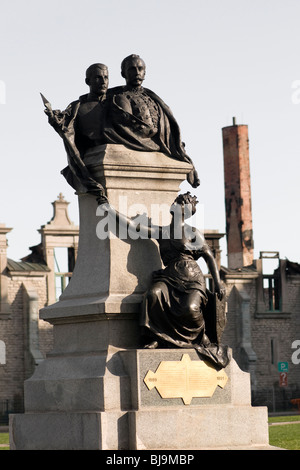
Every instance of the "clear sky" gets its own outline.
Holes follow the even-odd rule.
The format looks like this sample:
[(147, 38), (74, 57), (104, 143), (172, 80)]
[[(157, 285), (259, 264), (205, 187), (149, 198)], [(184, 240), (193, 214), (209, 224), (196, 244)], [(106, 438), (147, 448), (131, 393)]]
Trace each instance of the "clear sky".
[[(66, 165), (66, 156), (61, 139), (48, 124), (39, 92), (43, 93), (55, 108), (63, 109), (72, 101), (88, 91), (84, 81), (86, 68), (92, 63), (103, 62), (110, 68), (110, 86), (125, 84), (119, 70), (122, 59), (132, 53), (139, 54), (146, 61), (147, 73), (144, 85), (157, 93), (171, 108), (180, 126), (183, 140), (200, 176), (202, 186), (193, 191), (204, 206), (204, 223), (206, 228), (225, 232), (222, 128), (232, 124), (232, 116), (236, 117), (238, 124), (247, 124), (249, 128), (254, 240), (256, 258), (260, 251), (275, 250), (292, 261), (300, 262), (299, 230), (300, 122), (300, 60), (300, 0), (154, 0), (150, 2), (133, 0), (25, 0), (2, 0), (0, 8), (0, 135), (1, 180), (0, 189), (0, 222), (14, 229), (8, 236), (8, 256), (16, 260), (28, 254), (29, 247), (40, 242), (39, 228), (52, 218), (52, 203), (61, 191), (70, 203), (69, 212), (72, 220), (78, 224), (77, 200), (73, 190), (59, 173)], [(226, 246), (223, 242), (222, 264), (227, 265)]]

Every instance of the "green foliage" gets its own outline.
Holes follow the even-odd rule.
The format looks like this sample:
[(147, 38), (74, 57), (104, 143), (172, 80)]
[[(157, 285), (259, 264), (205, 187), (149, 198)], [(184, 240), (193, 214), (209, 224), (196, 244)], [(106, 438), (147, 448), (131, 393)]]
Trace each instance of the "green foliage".
[(300, 421), (300, 415), (293, 415), (291, 416), (279, 416), (269, 417), (268, 421), (269, 423), (280, 422), (285, 422)]
[(9, 442), (9, 435), (8, 433), (4, 433), (0, 432), (0, 444), (8, 444)]
[[(293, 423), (293, 421), (300, 421), (300, 416), (282, 416), (280, 417), (275, 417), (269, 418), (269, 423), (273, 423), (290, 422), (290, 424), (274, 425), (269, 426), (269, 441), (270, 445), (278, 447), (289, 450), (300, 450), (300, 423)], [(9, 450), (9, 434), (0, 432), (0, 450)], [(6, 444), (8, 446), (3, 446)]]
[[(0, 450), (9, 450), (9, 433), (4, 433), (0, 432), (0, 446), (1, 444)], [(4, 446), (5, 443), (8, 446)]]
[(270, 445), (278, 447), (289, 450), (300, 450), (300, 423), (291, 423), (292, 424), (282, 425), (274, 425), (269, 427), (269, 441)]

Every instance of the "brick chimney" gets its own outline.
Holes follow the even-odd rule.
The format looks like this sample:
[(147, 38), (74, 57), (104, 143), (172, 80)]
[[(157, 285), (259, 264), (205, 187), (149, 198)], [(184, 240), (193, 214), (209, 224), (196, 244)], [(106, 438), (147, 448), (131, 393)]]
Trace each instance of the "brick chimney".
[(233, 119), (233, 125), (222, 128), (223, 144), (224, 168), (225, 196), (226, 220), (227, 252), (228, 254), (228, 268), (236, 268), (251, 265), (253, 261), (253, 242), (252, 219), (251, 194), (249, 152), (248, 125), (236, 125), (235, 117)]

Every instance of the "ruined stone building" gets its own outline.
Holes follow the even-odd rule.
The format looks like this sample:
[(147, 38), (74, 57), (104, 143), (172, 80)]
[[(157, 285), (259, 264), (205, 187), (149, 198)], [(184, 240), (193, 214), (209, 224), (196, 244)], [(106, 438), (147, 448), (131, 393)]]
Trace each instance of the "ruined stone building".
[[(220, 266), (220, 239), (225, 235), (213, 230), (204, 234), (214, 253), (227, 291), (227, 323), (222, 341), (233, 349), (233, 356), (241, 368), (251, 374), (253, 405), (267, 405), (270, 411), (296, 410), (290, 400), (300, 398), (300, 364), (292, 360), (294, 342), (300, 339), (300, 264), (281, 258), (279, 253), (261, 252), (259, 259), (254, 259), (252, 222), (248, 127), (244, 125), (236, 125), (235, 120), (232, 126), (223, 128), (224, 170), (227, 250), (228, 266)], [(71, 277), (77, 255), (79, 228), (70, 221), (68, 214), (68, 204), (61, 194), (53, 204), (53, 216), (50, 222), (40, 228), (41, 241), (39, 245), (30, 248), (31, 253), (18, 262), (7, 258), (7, 238), (11, 229), (0, 223), (0, 424), (7, 421), (8, 412), (23, 411), (23, 399), (24, 381), (32, 375), (34, 369), (52, 348), (52, 326), (38, 317), (40, 309), (55, 302)], [(278, 264), (271, 270), (265, 267), (270, 260)]]
[[(236, 124), (234, 119), (233, 125), (222, 129), (223, 145), (227, 247), (228, 267), (221, 267), (221, 275), (226, 285), (228, 304), (227, 324), (223, 339), (224, 343), (231, 345), (234, 356), (242, 370), (251, 372), (253, 405), (265, 405), (272, 411), (296, 409), (289, 400), (300, 398), (300, 366), (293, 358), (295, 341), (300, 340), (300, 264), (281, 258), (278, 252), (261, 251), (259, 259), (254, 259), (253, 250), (254, 244), (253, 240), (252, 221), (248, 126)], [(274, 268), (268, 268), (271, 260)]]
[(52, 203), (54, 211), (52, 220), (40, 228), (41, 241), (39, 245), (31, 247), (31, 253), (20, 261), (14, 261), (7, 258), (7, 235), (12, 229), (0, 224), (0, 378), (0, 422), (7, 422), (7, 416), (10, 411), (23, 411), (23, 399), (24, 381), (31, 376), (35, 368), (52, 347), (52, 328), (50, 324), (39, 319), (39, 310), (45, 306), (55, 302), (71, 276), (74, 267), (78, 246), (79, 228), (70, 221), (67, 210), (68, 204), (60, 193), (57, 200)]

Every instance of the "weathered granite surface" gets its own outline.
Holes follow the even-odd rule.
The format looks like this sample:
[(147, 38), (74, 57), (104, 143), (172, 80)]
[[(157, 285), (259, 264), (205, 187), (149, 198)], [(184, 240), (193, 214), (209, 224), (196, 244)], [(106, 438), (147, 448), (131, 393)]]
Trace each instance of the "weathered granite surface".
[[(155, 369), (161, 360), (180, 360), (183, 353), (189, 354), (192, 360), (201, 360), (193, 349), (141, 350), (138, 320), (142, 296), (148, 284), (152, 271), (159, 268), (161, 264), (155, 243), (149, 240), (136, 240), (132, 243), (118, 238), (98, 239), (95, 228), (99, 222), (96, 200), (92, 196), (79, 194), (80, 230), (78, 256), (72, 280), (57, 303), (41, 310), (40, 317), (53, 324), (54, 348), (25, 383), (25, 413), (10, 416), (10, 449), (51, 450), (94, 449), (177, 449), (228, 448), (268, 448), (267, 408), (251, 408), (249, 374), (242, 372), (232, 358), (226, 370), (229, 379), (224, 389), (218, 388), (211, 398), (193, 398), (190, 405), (185, 405), (181, 399), (162, 399), (156, 389), (148, 390), (143, 381), (148, 370)], [(128, 204), (140, 203), (150, 211), (151, 205), (163, 202), (170, 206), (178, 192), (180, 184), (190, 170), (190, 165), (160, 154), (130, 151), (119, 145), (108, 145), (97, 149), (86, 156), (86, 163), (95, 177), (105, 184), (110, 202), (118, 209), (121, 196), (126, 196)]]

